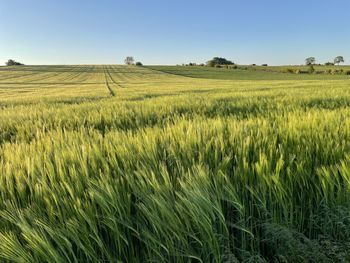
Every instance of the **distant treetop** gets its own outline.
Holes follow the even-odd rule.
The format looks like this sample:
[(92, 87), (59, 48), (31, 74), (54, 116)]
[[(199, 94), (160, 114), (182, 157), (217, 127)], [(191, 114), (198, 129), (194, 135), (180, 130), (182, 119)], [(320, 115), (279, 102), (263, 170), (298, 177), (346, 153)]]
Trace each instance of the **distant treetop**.
[(334, 60), (334, 64), (338, 64), (339, 66), (340, 63), (344, 63), (344, 59), (343, 56), (337, 56)]
[(129, 57), (126, 57), (124, 61), (126, 65), (133, 65), (134, 63), (134, 58), (131, 56), (127, 56)]
[(310, 58), (306, 58), (305, 61), (306, 65), (311, 65), (315, 64), (316, 60), (315, 57), (308, 57)]
[(21, 65), (25, 65), (19, 62), (14, 61), (16, 60), (9, 59), (6, 63), (5, 61), (6, 66), (12, 66)]
[(233, 62), (228, 60), (224, 58), (219, 57), (215, 57), (211, 60), (207, 61), (207, 65), (213, 67), (217, 65), (231, 65), (235, 64)]

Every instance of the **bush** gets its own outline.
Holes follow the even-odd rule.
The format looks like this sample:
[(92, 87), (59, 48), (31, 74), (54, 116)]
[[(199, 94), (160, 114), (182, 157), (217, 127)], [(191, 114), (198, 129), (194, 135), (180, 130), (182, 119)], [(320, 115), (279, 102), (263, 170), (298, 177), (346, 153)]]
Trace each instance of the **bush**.
[(267, 64), (262, 64), (262, 66), (267, 67), (269, 65)]
[(221, 68), (221, 65), (217, 64), (214, 66), (217, 68)]
[(323, 65), (328, 66), (334, 66), (334, 63), (330, 62), (327, 62)]
[(334, 75), (339, 73), (339, 71), (334, 69), (332, 71), (331, 69), (331, 74)]
[(142, 66), (144, 65), (140, 62), (136, 62), (136, 66)]
[(343, 69), (333, 69), (332, 71), (331, 69), (331, 74), (335, 75), (336, 74), (346, 74), (346, 76), (348, 71), (346, 71)]
[(313, 66), (314, 65), (310, 65), (308, 70), (309, 74), (313, 74), (315, 71), (315, 70)]
[(207, 66), (212, 67), (216, 66), (215, 65), (215, 62), (212, 60), (207, 62)]
[(236, 65), (226, 65), (224, 66), (228, 69), (236, 69), (239, 67)]
[(347, 75), (350, 75), (350, 70), (348, 70), (344, 73)]
[(287, 73), (294, 73), (294, 70), (290, 68), (287, 68), (287, 70), (286, 68), (284, 72)]

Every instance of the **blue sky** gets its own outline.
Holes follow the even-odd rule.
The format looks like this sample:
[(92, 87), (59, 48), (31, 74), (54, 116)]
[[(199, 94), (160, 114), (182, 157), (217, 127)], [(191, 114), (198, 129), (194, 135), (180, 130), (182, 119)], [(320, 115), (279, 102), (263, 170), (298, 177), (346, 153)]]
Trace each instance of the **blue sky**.
[(0, 64), (11, 58), (27, 64), (99, 64), (108, 63), (113, 64), (122, 63), (125, 56), (131, 55), (146, 64), (178, 64), (192, 62), (204, 62), (214, 56), (222, 56), (241, 64), (301, 64), (307, 56), (315, 56), (320, 63), (332, 60), (336, 55), (343, 55), (346, 62), (350, 60), (350, 1), (346, 0), (231, 0), (88, 0), (0, 0)]

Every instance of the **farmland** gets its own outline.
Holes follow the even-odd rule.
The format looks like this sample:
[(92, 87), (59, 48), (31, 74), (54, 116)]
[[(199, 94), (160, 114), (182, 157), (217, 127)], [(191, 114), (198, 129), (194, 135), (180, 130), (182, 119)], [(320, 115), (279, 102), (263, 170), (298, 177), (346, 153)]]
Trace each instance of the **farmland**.
[(146, 67), (107, 65), (31, 66), (0, 67), (0, 259), (5, 262), (344, 262), (350, 262), (350, 75), (301, 75), (270, 72), (247, 71), (243, 75), (238, 71), (200, 67)]
[[(151, 69), (162, 71), (167, 73), (196, 78), (218, 79), (227, 80), (323, 80), (346, 79), (350, 78), (346, 73), (350, 70), (350, 66), (320, 66), (316, 65), (314, 66), (315, 74), (294, 74), (299, 71), (307, 73), (309, 68), (308, 66), (262, 66), (240, 65), (236, 65), (238, 69), (231, 68), (227, 69), (223, 67), (223, 68), (196, 66), (150, 66)], [(333, 71), (342, 71), (342, 73), (332, 74)], [(284, 74), (290, 71), (294, 73)]]

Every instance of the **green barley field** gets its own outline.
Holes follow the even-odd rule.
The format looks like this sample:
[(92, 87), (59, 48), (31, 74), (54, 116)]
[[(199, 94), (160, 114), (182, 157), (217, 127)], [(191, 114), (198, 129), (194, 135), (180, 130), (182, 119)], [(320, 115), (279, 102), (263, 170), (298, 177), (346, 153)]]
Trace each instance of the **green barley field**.
[(0, 262), (7, 262), (298, 262), (350, 262), (350, 75), (299, 75), (248, 70), (241, 74), (237, 71), (204, 67), (147, 67), (104, 65), (76, 65), (72, 66), (32, 66), (0, 67)]

